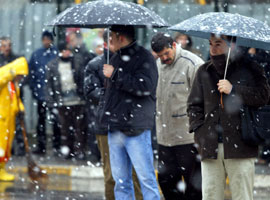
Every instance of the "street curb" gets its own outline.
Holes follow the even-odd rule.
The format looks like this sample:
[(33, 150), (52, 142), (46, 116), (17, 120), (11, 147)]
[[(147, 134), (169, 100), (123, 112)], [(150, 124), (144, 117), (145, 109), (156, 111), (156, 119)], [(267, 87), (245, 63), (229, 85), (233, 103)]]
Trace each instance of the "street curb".
[[(52, 175), (56, 174), (59, 175), (63, 175), (70, 176), (76, 178), (103, 178), (103, 171), (102, 167), (98, 167), (80, 166), (59, 166), (49, 165), (51, 166), (44, 165), (40, 165), (41, 168), (46, 171), (48, 175)], [(27, 173), (27, 167), (23, 166), (16, 166), (14, 167), (9, 167), (7, 170), (8, 172), (16, 174), (19, 173)]]
[[(46, 170), (48, 174), (49, 175), (55, 175), (53, 174), (69, 176), (73, 178), (88, 178), (97, 179), (104, 178), (103, 174), (103, 170), (102, 167), (81, 166), (72, 165), (68, 166), (50, 165), (43, 165), (39, 166), (44, 170)], [(255, 174), (254, 183), (254, 187), (257, 188), (270, 188), (270, 175)], [(27, 167), (23, 166), (9, 166), (7, 170), (8, 172), (16, 174), (21, 173), (27, 173)]]

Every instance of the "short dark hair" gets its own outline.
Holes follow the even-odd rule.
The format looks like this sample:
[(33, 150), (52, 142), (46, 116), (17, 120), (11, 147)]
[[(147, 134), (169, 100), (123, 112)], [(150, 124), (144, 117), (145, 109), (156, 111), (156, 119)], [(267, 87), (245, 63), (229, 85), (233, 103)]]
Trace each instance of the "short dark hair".
[(1, 38), (0, 36), (0, 41), (9, 41), (7, 40), (11, 41), (10, 37), (6, 36), (2, 36)]
[(123, 25), (113, 25), (110, 27), (110, 31), (118, 33), (119, 35), (123, 35), (127, 37), (129, 39), (133, 41), (134, 39), (135, 41), (135, 30), (134, 26), (128, 25), (127, 26)]
[(66, 42), (64, 41), (60, 41), (58, 45), (58, 49), (60, 53), (61, 52), (68, 49), (68, 46)]
[(174, 40), (173, 39), (169, 34), (160, 32), (158, 33), (152, 37), (151, 43), (151, 47), (154, 52), (160, 52), (165, 48), (172, 48)]
[(54, 40), (53, 35), (52, 33), (46, 30), (42, 33), (42, 39), (43, 41), (44, 37), (46, 37), (50, 39), (52, 42)]

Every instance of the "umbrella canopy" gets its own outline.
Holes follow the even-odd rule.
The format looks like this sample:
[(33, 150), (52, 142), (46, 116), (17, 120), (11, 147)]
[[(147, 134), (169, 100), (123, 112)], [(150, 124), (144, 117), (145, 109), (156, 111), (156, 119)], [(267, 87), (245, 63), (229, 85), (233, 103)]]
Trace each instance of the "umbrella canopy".
[(178, 31), (189, 35), (202, 38), (209, 39), (211, 33), (220, 35), (235, 36), (236, 38), (236, 43), (240, 46), (252, 47), (270, 50), (270, 28), (267, 24), (253, 18), (240, 15), (241, 14), (234, 14), (222, 12), (209, 12), (192, 17), (178, 24), (172, 26), (167, 29), (171, 30)]
[(134, 3), (127, 2), (123, 2), (119, 0), (98, 0), (76, 5), (76, 6), (67, 9), (58, 15), (56, 17), (53, 21), (47, 24), (48, 25), (66, 27), (94, 28), (104, 28), (113, 25), (132, 25), (138, 27), (167, 27), (170, 25), (166, 22), (159, 16), (152, 11), (145, 7)]

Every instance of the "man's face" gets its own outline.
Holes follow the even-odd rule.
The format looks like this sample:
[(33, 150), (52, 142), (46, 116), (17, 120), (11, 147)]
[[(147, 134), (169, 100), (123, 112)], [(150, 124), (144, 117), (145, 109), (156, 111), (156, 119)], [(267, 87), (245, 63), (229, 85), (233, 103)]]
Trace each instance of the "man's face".
[(44, 47), (44, 48), (48, 49), (47, 48), (51, 47), (52, 44), (52, 40), (48, 37), (45, 36), (44, 38), (43, 36), (42, 43)]
[(170, 48), (165, 47), (162, 51), (158, 52), (156, 52), (157, 55), (160, 59), (162, 64), (170, 65), (174, 62), (176, 51), (176, 43), (174, 42), (172, 47)]
[(71, 50), (67, 49), (61, 51), (63, 59), (64, 58), (69, 58), (72, 54)]
[(2, 54), (4, 54), (5, 57), (9, 56), (11, 52), (11, 41), (9, 40), (2, 40), (1, 43), (0, 50)]
[(217, 37), (213, 35), (212, 35), (209, 41), (210, 49), (210, 55), (212, 56), (216, 56), (224, 54), (227, 54), (229, 48), (227, 44), (224, 39), (220, 38), (221, 37)]
[(121, 47), (121, 42), (120, 37), (122, 36), (120, 36), (115, 32), (111, 32), (110, 37), (110, 45), (113, 46), (113, 49), (115, 52), (119, 50), (122, 46)]

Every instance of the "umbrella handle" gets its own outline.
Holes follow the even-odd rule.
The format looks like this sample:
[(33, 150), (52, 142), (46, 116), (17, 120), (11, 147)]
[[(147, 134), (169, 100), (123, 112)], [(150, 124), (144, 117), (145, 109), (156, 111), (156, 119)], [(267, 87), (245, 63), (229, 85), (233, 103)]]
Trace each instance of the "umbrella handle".
[[(231, 52), (231, 46), (233, 38), (231, 38), (230, 44), (228, 52), (228, 56), (227, 57), (225, 69), (224, 74), (224, 81), (226, 78), (227, 72), (229, 61), (230, 56)], [(222, 92), (220, 98), (221, 107), (224, 108), (223, 97)]]
[(220, 96), (220, 101), (222, 109), (224, 108), (223, 97), (222, 92)]

